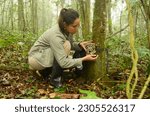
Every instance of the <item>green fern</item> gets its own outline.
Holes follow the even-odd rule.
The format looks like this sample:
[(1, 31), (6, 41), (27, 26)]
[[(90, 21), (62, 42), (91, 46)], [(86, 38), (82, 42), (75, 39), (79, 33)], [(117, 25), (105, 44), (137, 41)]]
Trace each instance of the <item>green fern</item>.
[(92, 91), (88, 90), (83, 90), (79, 89), (79, 91), (81, 94), (85, 94), (87, 96), (80, 97), (80, 99), (99, 99), (101, 98), (97, 97), (96, 93)]

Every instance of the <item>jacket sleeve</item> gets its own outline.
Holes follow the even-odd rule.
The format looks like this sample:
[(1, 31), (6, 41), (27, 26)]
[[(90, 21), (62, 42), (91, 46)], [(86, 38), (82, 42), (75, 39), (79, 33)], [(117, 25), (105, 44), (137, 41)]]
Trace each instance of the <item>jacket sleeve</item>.
[(56, 36), (55, 38), (51, 39), (50, 44), (52, 50), (55, 58), (59, 64), (62, 68), (66, 68), (75, 67), (82, 66), (82, 62), (81, 58), (74, 59), (68, 58), (63, 46), (64, 42), (63, 38), (60, 36)]
[(70, 35), (69, 38), (69, 40), (71, 44), (72, 49), (76, 51), (81, 51), (82, 49), (79, 45), (80, 42), (76, 42), (72, 35)]

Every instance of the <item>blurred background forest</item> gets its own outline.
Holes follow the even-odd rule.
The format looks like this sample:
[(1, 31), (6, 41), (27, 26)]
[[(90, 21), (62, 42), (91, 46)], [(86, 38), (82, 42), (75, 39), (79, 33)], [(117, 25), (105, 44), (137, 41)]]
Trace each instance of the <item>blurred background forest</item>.
[[(150, 98), (150, 88), (149, 83), (150, 79), (148, 77), (150, 70), (150, 0), (0, 0), (0, 98), (53, 98), (58, 97), (55, 92), (69, 94), (73, 99), (72, 94), (79, 95), (79, 93), (87, 93), (91, 98), (95, 98), (95, 96), (102, 98), (139, 98)], [(33, 44), (43, 32), (57, 23), (59, 12), (63, 7), (72, 8), (79, 11), (81, 23), (79, 31), (75, 36), (77, 41), (90, 40), (94, 40), (100, 47), (103, 51), (98, 55), (100, 56), (96, 64), (91, 66), (87, 71), (88, 78), (93, 78), (95, 82), (89, 85), (88, 82), (69, 79), (66, 83), (66, 87), (59, 89), (53, 89), (49, 84), (44, 81), (36, 79), (32, 73), (28, 68), (27, 59), (29, 50)], [(137, 50), (138, 56), (137, 63), (134, 54)], [(102, 83), (108, 81), (111, 87)], [(68, 98), (60, 95), (59, 98)], [(132, 20), (129, 20), (130, 15)], [(135, 67), (133, 65), (135, 61)], [(100, 79), (105, 78), (107, 79)]]

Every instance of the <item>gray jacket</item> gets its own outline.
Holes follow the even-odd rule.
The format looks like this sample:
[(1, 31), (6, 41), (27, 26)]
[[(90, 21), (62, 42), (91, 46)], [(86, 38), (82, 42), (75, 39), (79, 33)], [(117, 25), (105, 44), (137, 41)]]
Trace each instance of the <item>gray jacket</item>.
[(62, 68), (66, 68), (82, 66), (82, 62), (81, 58), (72, 59), (68, 57), (64, 49), (63, 45), (66, 40), (69, 40), (71, 44), (72, 49), (77, 50), (81, 50), (81, 49), (78, 45), (78, 43), (73, 41), (72, 35), (68, 36), (68, 37), (63, 34), (62, 33), (58, 25), (55, 26), (49, 29), (39, 37), (39, 38), (34, 44), (31, 48), (29, 52), (29, 56), (35, 58), (39, 64), (40, 64), (44, 67), (51, 67), (53, 65), (54, 57)]

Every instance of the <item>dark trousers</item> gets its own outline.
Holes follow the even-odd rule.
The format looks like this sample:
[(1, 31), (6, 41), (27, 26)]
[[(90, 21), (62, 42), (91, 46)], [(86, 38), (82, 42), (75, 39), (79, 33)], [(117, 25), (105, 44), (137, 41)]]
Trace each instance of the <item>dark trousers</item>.
[[(46, 68), (40, 71), (41, 75), (46, 78), (48, 78), (48, 77), (51, 73), (51, 77), (54, 78), (61, 77), (63, 72), (63, 68), (61, 67), (60, 66), (56, 60), (57, 59), (54, 59), (53, 66), (51, 67)], [(73, 54), (73, 58), (80, 58), (85, 56), (86, 54), (85, 50), (82, 49), (81, 51), (75, 51), (74, 56)], [(75, 73), (78, 75), (80, 75), (82, 71), (83, 70), (78, 70), (76, 67)]]

